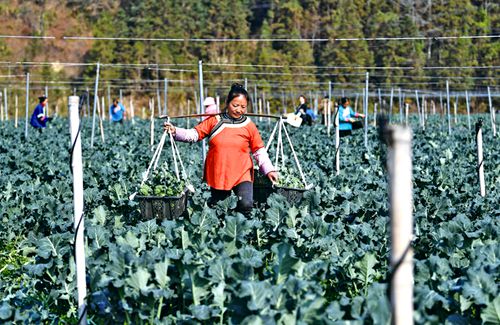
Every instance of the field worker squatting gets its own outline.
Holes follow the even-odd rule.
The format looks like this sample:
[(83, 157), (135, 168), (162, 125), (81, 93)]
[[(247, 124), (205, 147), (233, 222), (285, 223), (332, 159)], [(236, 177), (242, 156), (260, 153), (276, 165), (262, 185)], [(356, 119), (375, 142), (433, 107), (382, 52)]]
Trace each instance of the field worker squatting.
[(192, 129), (186, 129), (175, 127), (169, 123), (164, 123), (164, 128), (172, 133), (177, 141), (188, 142), (196, 142), (208, 137), (209, 147), (204, 167), (204, 179), (210, 187), (211, 197), (208, 203), (210, 207), (227, 198), (233, 191), (238, 198), (237, 211), (248, 217), (253, 207), (253, 162), (250, 156), (251, 151), (258, 164), (260, 172), (268, 177), (273, 182), (277, 182), (278, 174), (273, 166), (256, 125), (245, 115), (249, 101), (249, 95), (243, 86), (239, 84), (233, 84), (226, 99), (223, 113), (207, 118)]

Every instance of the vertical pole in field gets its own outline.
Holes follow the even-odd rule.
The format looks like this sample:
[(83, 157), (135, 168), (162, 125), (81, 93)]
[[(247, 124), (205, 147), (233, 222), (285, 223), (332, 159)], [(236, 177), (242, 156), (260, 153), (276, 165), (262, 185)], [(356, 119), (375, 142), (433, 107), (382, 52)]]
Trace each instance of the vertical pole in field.
[(334, 121), (335, 125), (335, 143), (336, 153), (335, 157), (336, 165), (336, 175), (338, 176), (340, 173), (340, 146), (339, 125), (339, 106), (335, 104), (335, 117)]
[(4, 88), (4, 102), (5, 116), (5, 120), (8, 121), (8, 103), (7, 92), (7, 88)]
[(408, 127), (409, 113), (409, 104), (407, 103), (405, 103), (405, 126)]
[(378, 103), (374, 103), (374, 109), (373, 122), (373, 126), (376, 127), (377, 111)]
[(164, 115), (168, 115), (168, 79), (166, 78), (164, 78)]
[(458, 104), (458, 96), (457, 96), (454, 102), (454, 125), (457, 125), (458, 123), (457, 113), (458, 107), (457, 108)]
[(216, 102), (217, 112), (218, 112), (222, 111), (220, 109), (220, 97), (217, 93), (216, 98)]
[(18, 126), (18, 96), (16, 93), (15, 100), (15, 128), (19, 127)]
[(257, 87), (255, 83), (254, 85), (254, 102), (253, 113), (257, 113), (258, 106), (257, 91)]
[(328, 136), (330, 136), (331, 122), (331, 114), (332, 108), (331, 110), (332, 102), (332, 83), (333, 82), (329, 81), (328, 98), (328, 106), (327, 125), (327, 132)]
[(84, 222), (83, 205), (84, 201), (83, 194), (83, 175), (81, 143), (80, 123), (79, 114), (79, 96), (70, 96), (68, 101), (69, 103), (70, 125), (71, 141), (73, 149), (72, 154), (73, 188), (74, 214), (75, 248), (75, 258), (78, 295), (78, 316), (80, 320), (79, 324), (86, 324), (86, 305), (85, 301), (86, 297), (86, 272), (84, 244)]
[(417, 109), (419, 119), (419, 123), (421, 127), (422, 126), (422, 122), (421, 111), (420, 103), (418, 95), (418, 90), (415, 90), (415, 94)]
[[(48, 101), (45, 108), (46, 110), (46, 114), (48, 117), (49, 113), (49, 101)], [(49, 97), (48, 88), (47, 84), (46, 86), (45, 84), (45, 96), (48, 97)]]
[(490, 89), (489, 85), (487, 88), (488, 94), (488, 98), (490, 111), (490, 115), (493, 133), (493, 136), (496, 137), (496, 115), (495, 110), (493, 106), (492, 101)]
[(394, 88), (391, 88), (390, 98), (389, 117), (389, 122), (392, 122), (393, 108), (393, 100), (394, 92)]
[[(262, 91), (262, 100), (263, 112), (267, 111), (266, 110), (266, 98), (265, 98), (266, 96), (265, 91)], [(262, 117), (259, 117), (259, 121), (262, 121)]]
[(448, 134), (451, 135), (451, 122), (450, 105), (450, 99), (449, 86), (449, 82), (450, 81), (446, 80), (446, 84), (447, 100), (447, 110), (448, 128)]
[(398, 93), (399, 110), (400, 122), (401, 124), (403, 121), (403, 106), (402, 99), (401, 88), (399, 88), (398, 91), (399, 95)]
[(94, 90), (94, 95), (93, 114), (92, 123), (91, 142), (91, 148), (92, 148), (94, 143), (95, 123), (96, 115), (98, 100), (98, 92), (99, 76), (100, 64), (98, 61), (96, 71), (95, 87)]
[[(266, 103), (267, 110), (266, 114), (269, 115), (270, 115), (270, 103), (268, 100)], [(268, 117), (267, 121), (268, 119), (268, 125), (269, 125), (271, 121)]]
[(86, 103), (84, 111), (84, 117), (85, 117), (89, 116), (90, 112), (89, 114), (90, 108), (89, 109), (90, 103), (90, 94), (89, 89), (90, 88), (86, 87), (86, 92), (87, 96), (86, 97)]
[(383, 112), (382, 100), (381, 91), (379, 87), (378, 90), (378, 101), (379, 105), (378, 106), (381, 112)]
[(281, 92), (282, 109), (283, 114), (286, 114), (285, 96), (283, 89)]
[(133, 98), (134, 97), (130, 96), (129, 100), (130, 116), (132, 124), (135, 124), (135, 110), (133, 102)]
[(1, 104), (2, 98), (3, 100), (3, 94), (1, 90), (0, 93), (0, 121), (4, 121), (4, 111), (5, 111), (3, 106), (5, 106)]
[(25, 123), (25, 139), (29, 138), (28, 137), (28, 120), (29, 102), (29, 85), (30, 75), (28, 72), (26, 75), (26, 100), (25, 104), (26, 108)]
[(150, 142), (151, 150), (153, 149), (154, 141), (154, 100), (152, 99), (149, 100), (150, 116)]
[(364, 125), (364, 140), (365, 148), (368, 148), (368, 135), (367, 137), (368, 129), (368, 104), (369, 92), (368, 94), (369, 88), (369, 74), (370, 73), (366, 72), (365, 89), (365, 100), (364, 107), (365, 113), (364, 111), (365, 116)]
[[(198, 65), (199, 88), (199, 99), (200, 111), (203, 115), (205, 112), (203, 104), (204, 100), (203, 77), (203, 67), (202, 60), (199, 60)], [(203, 164), (204, 164), (206, 156), (206, 141), (204, 138), (202, 145), (202, 150)]]
[(470, 131), (471, 127), (470, 110), (470, 104), (467, 89), (465, 92), (466, 105), (467, 115), (467, 120), (468, 128)]
[(354, 111), (357, 112), (358, 104), (358, 99), (359, 95), (357, 92), (356, 95), (355, 100)]
[(101, 111), (102, 116), (101, 117), (103, 121), (106, 119), (106, 115), (107, 107), (105, 105), (105, 101), (104, 96), (101, 97), (101, 101), (102, 113)]
[(485, 190), (484, 167), (483, 146), (482, 131), (482, 127), (483, 121), (484, 120), (480, 119), (479, 120), (476, 124), (476, 141), (477, 145), (478, 165), (478, 173), (480, 189), (480, 194), (483, 198), (486, 195)]
[(413, 325), (413, 250), (411, 246), (413, 231), (413, 219), (412, 212), (413, 208), (412, 191), (412, 152), (411, 147), (412, 135), (409, 127), (393, 126), (388, 129), (388, 141), (389, 145), (388, 156), (388, 167), (390, 183), (390, 194), (391, 238), (391, 250), (390, 263), (393, 270), (390, 293), (393, 324)]
[(107, 107), (109, 108), (111, 105), (111, 103), (112, 105), (111, 100), (110, 85), (108, 81), (107, 88), (107, 98), (108, 102)]
[[(105, 142), (104, 132), (102, 120), (101, 107), (99, 99), (97, 101), (97, 112), (99, 124), (100, 131), (102, 143), (104, 144)], [(104, 107), (103, 108), (104, 110)]]
[(248, 87), (247, 89), (248, 85), (247, 78), (244, 78), (244, 86), (245, 90), (248, 90)]
[(440, 119), (441, 129), (441, 133), (443, 130), (443, 118), (444, 114), (443, 99), (442, 92), (440, 92)]

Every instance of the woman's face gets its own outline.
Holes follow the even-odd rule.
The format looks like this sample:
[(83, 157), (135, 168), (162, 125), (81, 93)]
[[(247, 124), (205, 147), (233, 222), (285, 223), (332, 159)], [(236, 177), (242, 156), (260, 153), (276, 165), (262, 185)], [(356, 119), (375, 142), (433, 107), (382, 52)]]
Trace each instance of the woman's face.
[(240, 95), (232, 99), (228, 106), (228, 115), (232, 118), (237, 119), (241, 117), (242, 115), (246, 113), (247, 105), (247, 100), (244, 95)]
[(301, 96), (299, 98), (300, 104), (304, 104), (305, 102), (305, 98)]

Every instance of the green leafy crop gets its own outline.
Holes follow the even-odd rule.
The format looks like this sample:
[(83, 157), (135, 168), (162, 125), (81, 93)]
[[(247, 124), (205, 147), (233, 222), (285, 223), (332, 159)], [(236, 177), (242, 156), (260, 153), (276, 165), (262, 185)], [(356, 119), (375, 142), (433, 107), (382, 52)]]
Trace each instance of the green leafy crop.
[(182, 179), (178, 180), (175, 174), (168, 170), (168, 166), (165, 164), (163, 164), (155, 170), (152, 173), (146, 182), (142, 185), (138, 191), (140, 195), (147, 196), (178, 196), (182, 194), (185, 188), (185, 183)]

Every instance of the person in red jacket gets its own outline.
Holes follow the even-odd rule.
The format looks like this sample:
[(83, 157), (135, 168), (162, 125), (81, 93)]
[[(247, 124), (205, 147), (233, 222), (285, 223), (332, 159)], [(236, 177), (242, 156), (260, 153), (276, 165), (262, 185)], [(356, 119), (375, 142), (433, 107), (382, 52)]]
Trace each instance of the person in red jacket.
[(164, 129), (172, 133), (176, 141), (189, 142), (196, 142), (208, 137), (209, 148), (204, 167), (204, 179), (211, 189), (211, 197), (208, 203), (212, 206), (219, 201), (228, 197), (232, 190), (238, 198), (237, 210), (247, 216), (251, 213), (253, 205), (253, 162), (250, 155), (252, 153), (258, 164), (260, 172), (268, 177), (273, 183), (277, 181), (278, 175), (270, 160), (266, 149), (256, 125), (246, 116), (247, 106), (250, 102), (248, 92), (241, 84), (233, 84), (225, 102), (225, 107), (222, 113), (207, 118), (192, 129), (185, 129), (174, 126), (170, 123), (164, 123)]

